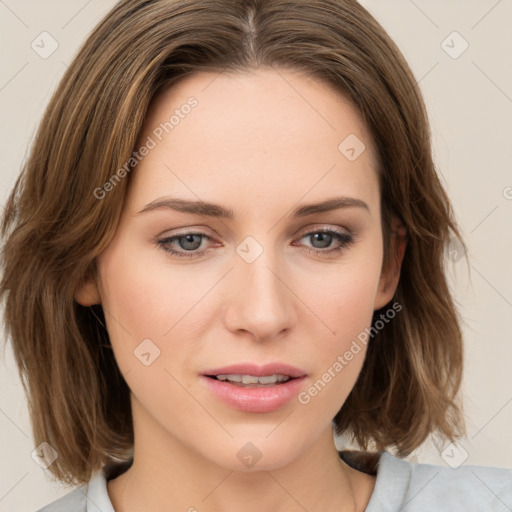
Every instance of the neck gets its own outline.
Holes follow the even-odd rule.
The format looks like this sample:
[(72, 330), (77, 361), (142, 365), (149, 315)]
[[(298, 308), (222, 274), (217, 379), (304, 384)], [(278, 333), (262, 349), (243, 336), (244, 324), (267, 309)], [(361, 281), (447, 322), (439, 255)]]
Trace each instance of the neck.
[(218, 511), (229, 512), (243, 510), (247, 512), (259, 512), (263, 510), (284, 511), (288, 512), (309, 510), (344, 511), (364, 510), (374, 485), (374, 478), (351, 468), (340, 459), (334, 443), (331, 426), (325, 430), (313, 444), (301, 452), (292, 462), (277, 468), (257, 469), (257, 464), (248, 471), (236, 471), (219, 466), (214, 462), (186, 446), (146, 418), (142, 422), (141, 411), (133, 415), (140, 420), (134, 422), (135, 443), (133, 464), (125, 473), (108, 482), (108, 492), (116, 512), (131, 512), (142, 510), (147, 512), (166, 511)]

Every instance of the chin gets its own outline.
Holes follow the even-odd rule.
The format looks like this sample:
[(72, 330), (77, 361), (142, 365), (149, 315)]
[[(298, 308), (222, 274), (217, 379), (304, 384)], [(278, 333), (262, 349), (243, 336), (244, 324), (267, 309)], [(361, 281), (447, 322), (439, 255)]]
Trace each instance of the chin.
[(207, 451), (204, 455), (217, 465), (231, 471), (242, 472), (251, 472), (277, 470), (284, 467), (293, 462), (296, 458), (300, 456), (304, 438), (298, 439), (294, 442), (290, 436), (286, 437), (286, 442), (281, 435), (274, 440), (264, 439), (268, 434), (268, 430), (260, 436), (248, 436), (245, 441), (239, 438), (231, 439), (225, 443), (219, 443), (214, 447), (206, 447)]

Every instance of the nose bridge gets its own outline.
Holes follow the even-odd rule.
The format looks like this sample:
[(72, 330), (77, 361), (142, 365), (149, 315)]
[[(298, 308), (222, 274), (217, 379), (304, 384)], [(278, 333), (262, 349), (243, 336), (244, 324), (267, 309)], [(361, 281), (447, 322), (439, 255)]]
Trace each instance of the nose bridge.
[(293, 295), (286, 285), (286, 275), (282, 275), (284, 271), (283, 259), (278, 251), (273, 249), (269, 243), (261, 242), (252, 237), (248, 237), (238, 245), (236, 252), (233, 276), (236, 281), (229, 300), (227, 317), (230, 329), (250, 331), (258, 339), (263, 340), (277, 335), (284, 329), (291, 327), (294, 319)]

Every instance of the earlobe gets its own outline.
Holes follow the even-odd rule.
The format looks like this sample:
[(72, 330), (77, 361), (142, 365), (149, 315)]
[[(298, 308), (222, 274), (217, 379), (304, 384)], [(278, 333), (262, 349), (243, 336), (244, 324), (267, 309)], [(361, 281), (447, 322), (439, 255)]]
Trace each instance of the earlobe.
[(404, 256), (407, 243), (407, 232), (405, 227), (398, 217), (393, 217), (392, 224), (390, 255), (389, 261), (386, 269), (382, 272), (377, 293), (375, 300), (374, 309), (376, 310), (381, 308), (391, 301), (394, 295), (399, 282), (401, 266)]
[(75, 293), (74, 298), (76, 302), (85, 307), (91, 306), (97, 304), (101, 304), (101, 298), (97, 284), (95, 279), (92, 274), (87, 277), (81, 281)]

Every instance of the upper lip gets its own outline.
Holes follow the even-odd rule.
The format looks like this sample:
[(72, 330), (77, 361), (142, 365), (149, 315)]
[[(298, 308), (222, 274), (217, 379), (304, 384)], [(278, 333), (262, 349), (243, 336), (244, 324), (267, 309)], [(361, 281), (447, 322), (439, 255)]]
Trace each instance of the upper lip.
[(260, 365), (252, 363), (242, 363), (234, 364), (205, 371), (201, 374), (208, 376), (212, 376), (232, 374), (238, 375), (267, 376), (277, 374), (288, 376), (294, 378), (306, 376), (306, 372), (300, 369), (287, 364), (277, 362)]

